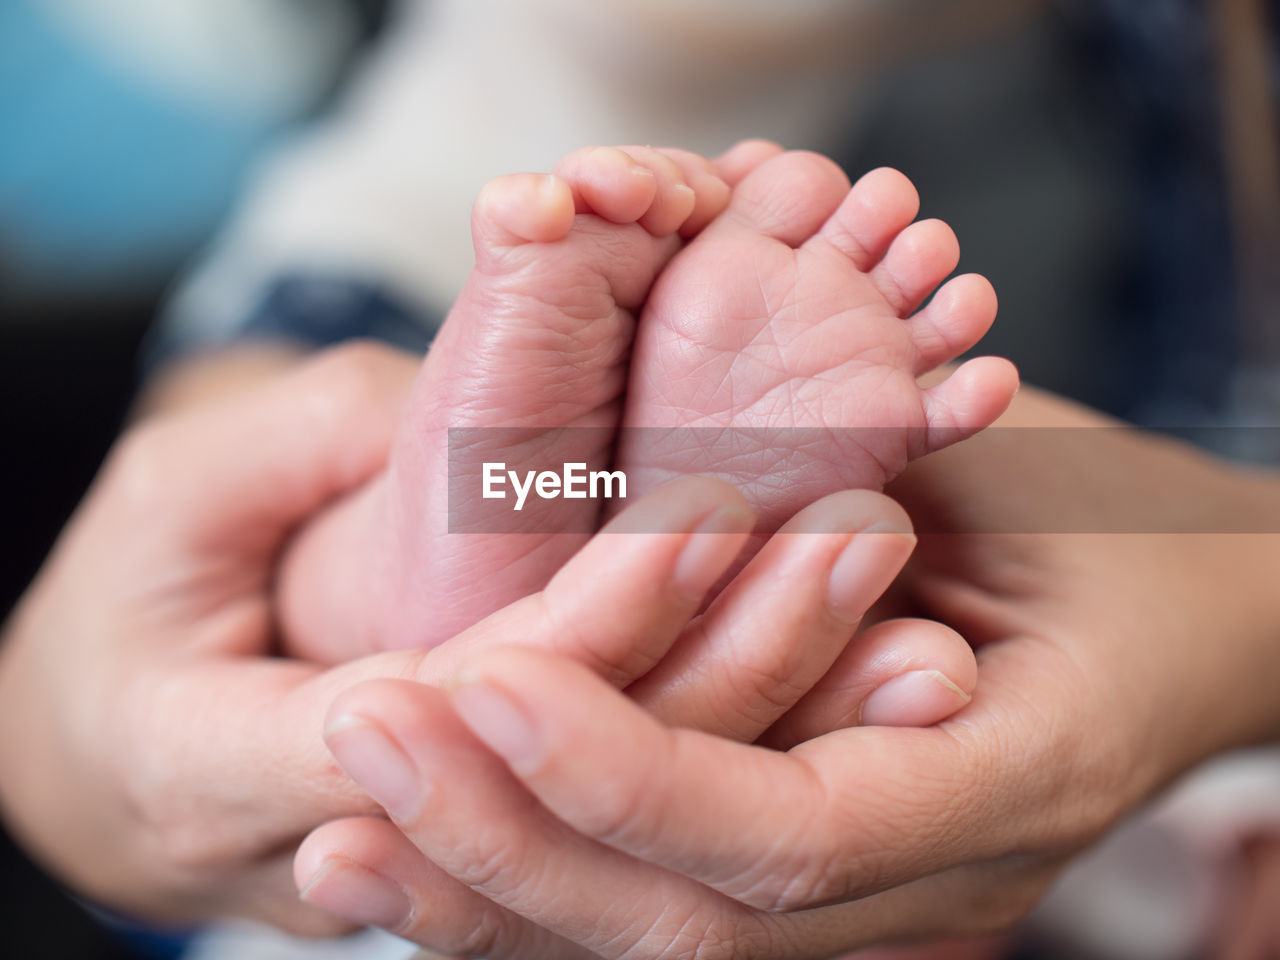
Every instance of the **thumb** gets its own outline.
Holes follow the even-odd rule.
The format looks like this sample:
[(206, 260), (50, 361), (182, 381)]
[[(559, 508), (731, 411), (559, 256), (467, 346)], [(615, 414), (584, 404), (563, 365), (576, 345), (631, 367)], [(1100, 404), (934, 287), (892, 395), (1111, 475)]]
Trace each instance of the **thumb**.
[(218, 841), (242, 852), (267, 848), (335, 817), (374, 812), (377, 808), (345, 777), (323, 742), (325, 713), (339, 693), (367, 679), (390, 678), (444, 685), (471, 651), (494, 646), (526, 645), (578, 661), (619, 687), (647, 671), (665, 654), (744, 544), (755, 519), (740, 494), (725, 483), (705, 478), (685, 478), (665, 486), (624, 511), (560, 570), (544, 591), (512, 604), (437, 648), (380, 653), (327, 670), (294, 661), (234, 658), (191, 664), (180, 679), (169, 676), (153, 690), (148, 718), (169, 717), (164, 737), (142, 738), (149, 748), (165, 750), (164, 760), (148, 766), (204, 804), (217, 803)]

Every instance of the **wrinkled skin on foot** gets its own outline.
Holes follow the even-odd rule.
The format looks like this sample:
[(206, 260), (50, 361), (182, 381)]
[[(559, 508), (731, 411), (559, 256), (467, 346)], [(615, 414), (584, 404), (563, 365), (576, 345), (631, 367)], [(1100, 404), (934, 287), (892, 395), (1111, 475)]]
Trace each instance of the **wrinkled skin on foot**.
[(592, 501), (534, 501), (510, 526), (486, 531), (483, 518), (495, 516), (492, 502), (480, 503), (478, 486), (450, 489), (450, 459), (460, 449), (468, 460), (578, 462), (602, 469), (613, 451), (635, 320), (655, 277), (681, 245), (724, 209), (730, 191), (708, 161), (684, 150), (588, 148), (564, 157), (552, 175), (519, 174), (492, 181), (476, 200), (472, 225), (477, 264), (418, 375), (387, 472), (304, 530), (284, 559), (280, 591), (285, 651), (305, 659), (336, 663), (376, 649), (433, 646), (507, 604), (540, 588), (599, 524)]
[(852, 188), (837, 166), (814, 153), (780, 153), (743, 177), (726, 212), (673, 260), (655, 285), (639, 325), (618, 464), (634, 476), (641, 491), (681, 473), (713, 474), (740, 486), (771, 528), (804, 504), (833, 491), (849, 488), (879, 489), (913, 460), (985, 428), (1005, 409), (1016, 388), (1017, 374), (1006, 361), (990, 358), (969, 362), (933, 389), (920, 389), (916, 379), (972, 347), (993, 322), (997, 303), (989, 282), (975, 274), (954, 279), (924, 309), (916, 310), (958, 263), (959, 248), (951, 229), (936, 219), (912, 223), (920, 204), (914, 189), (904, 176), (887, 168), (869, 173)]
[[(628, 472), (633, 497), (675, 473), (715, 473), (744, 488), (767, 529), (823, 495), (845, 488), (878, 488), (912, 459), (989, 424), (1011, 397), (1017, 377), (1004, 361), (974, 361), (931, 390), (917, 388), (915, 378), (972, 345), (995, 317), (994, 293), (981, 277), (961, 277), (948, 284), (925, 310), (910, 314), (957, 263), (955, 236), (937, 220), (908, 226), (918, 206), (914, 190), (900, 173), (873, 171), (852, 190), (842, 172), (824, 158), (748, 142), (716, 163), (676, 150), (592, 148), (566, 156), (553, 176), (517, 175), (492, 182), (477, 200), (473, 222), (477, 265), (417, 379), (388, 472), (305, 530), (285, 559), (280, 596), (287, 652), (332, 663), (369, 650), (434, 645), (542, 585), (582, 544), (600, 521), (595, 501), (532, 498), (522, 513), (482, 500), (478, 470), (483, 461), (546, 467), (577, 461), (590, 470), (608, 468), (627, 388), (626, 425), (697, 430), (630, 430), (618, 443), (617, 465)], [(647, 299), (633, 355), (635, 316)]]

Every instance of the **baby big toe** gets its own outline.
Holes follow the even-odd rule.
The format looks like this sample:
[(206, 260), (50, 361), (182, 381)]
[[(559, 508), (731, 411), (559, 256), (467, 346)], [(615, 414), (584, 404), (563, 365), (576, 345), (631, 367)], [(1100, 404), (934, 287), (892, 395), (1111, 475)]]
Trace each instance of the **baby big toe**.
[(849, 190), (848, 178), (834, 162), (817, 154), (799, 151), (781, 154), (763, 163), (746, 176), (736, 187), (726, 213), (713, 228), (744, 229), (768, 236), (794, 247), (808, 240), (838, 207)]
[(621, 224), (634, 222), (641, 218), (654, 203), (659, 191), (659, 179), (650, 167), (640, 162), (628, 152), (615, 147), (587, 147), (568, 154), (555, 165), (554, 173), (565, 181), (572, 191), (576, 213), (593, 213), (611, 222)]

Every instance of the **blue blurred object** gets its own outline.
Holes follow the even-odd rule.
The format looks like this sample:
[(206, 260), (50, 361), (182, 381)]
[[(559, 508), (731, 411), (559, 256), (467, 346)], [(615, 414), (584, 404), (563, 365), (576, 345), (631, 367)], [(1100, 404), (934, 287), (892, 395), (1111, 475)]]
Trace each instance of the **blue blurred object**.
[[(218, 59), (190, 51), (194, 77), (182, 75), (182, 63), (202, 27), (255, 19), (247, 5), (215, 2), (202, 18), (191, 15), (201, 4), (172, 8), (168, 17), (155, 15), (154, 5), (127, 1), (78, 3), (8, 0), (0, 5), (0, 276), (6, 291), (71, 292), (125, 287), (168, 270), (191, 250), (223, 216), (250, 161), (288, 123), (302, 117), (328, 87), (354, 37), (339, 15), (344, 7), (319, 3), (307, 11), (260, 3), (258, 10), (274, 10), (274, 21), (232, 24), (239, 32), (208, 30), (206, 48), (222, 43)], [(230, 84), (223, 95), (209, 81), (212, 68), (234, 73), (239, 50), (226, 48), (249, 39), (242, 72), (262, 90), (255, 103)], [(273, 40), (310, 47), (309, 56), (289, 56), (285, 49), (277, 59), (264, 46)], [(128, 34), (134, 28), (158, 54), (147, 63), (142, 43), (131, 49)], [(172, 44), (163, 30), (177, 26)]]

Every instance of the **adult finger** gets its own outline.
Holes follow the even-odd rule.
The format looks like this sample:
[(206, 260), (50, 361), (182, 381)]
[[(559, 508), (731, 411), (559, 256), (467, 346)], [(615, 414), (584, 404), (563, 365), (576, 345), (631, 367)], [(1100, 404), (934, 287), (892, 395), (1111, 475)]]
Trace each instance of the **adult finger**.
[[(688, 879), (631, 858), (575, 831), (540, 805), (496, 756), (484, 749), (457, 719), (443, 691), (407, 681), (371, 681), (347, 692), (334, 703), (325, 737), (337, 760), (383, 807), (426, 858), (457, 879), (469, 891), (477, 891), (495, 903), (603, 957), (643, 956), (642, 943), (677, 943), (681, 937), (744, 942), (768, 937), (769, 921)], [(410, 869), (407, 862), (387, 864), (392, 872)], [(412, 921), (402, 921), (396, 932), (412, 931)], [(394, 880), (403, 889), (408, 878), (402, 871)], [(491, 911), (480, 915), (499, 922)]]
[(339, 820), (320, 826), (302, 842), (293, 861), (294, 881), (303, 903), (355, 924), (382, 928), (429, 949), (454, 957), (592, 960), (596, 955), (509, 911), (460, 882), (423, 856), (401, 830), (385, 819), (365, 817)]
[(971, 702), (978, 680), (977, 662), (971, 647), (956, 631), (930, 620), (898, 619), (879, 623), (858, 634), (821, 678), (780, 721), (772, 726), (761, 742), (777, 749), (787, 749), (831, 731), (859, 725), (928, 726), (948, 718)]
[(512, 638), (524, 637), (524, 643), (560, 653), (589, 666), (616, 686), (623, 686), (648, 672), (668, 651), (713, 586), (742, 550), (755, 519), (744, 497), (728, 484), (707, 478), (689, 477), (664, 485), (619, 514), (560, 570), (531, 602), (517, 602), (430, 652), (426, 665), (432, 679), (447, 676), (463, 658), (479, 647), (510, 643)]
[(848, 644), (865, 612), (897, 575), (915, 545), (908, 516), (893, 500), (872, 491), (847, 491), (829, 496), (800, 512), (769, 539), (765, 545), (653, 670), (628, 689), (629, 695), (668, 725), (685, 727), (740, 740), (753, 741), (819, 681)]
[[(743, 497), (725, 483), (705, 478), (685, 478), (662, 488), (625, 510), (559, 571), (544, 591), (505, 608), (433, 651), (390, 651), (325, 671), (298, 662), (238, 657), (185, 663), (164, 659), (129, 681), (140, 710), (129, 712), (132, 748), (122, 751), (126, 782), (135, 783), (157, 823), (170, 820), (168, 813), (193, 796), (219, 813), (207, 826), (176, 817), (177, 824), (196, 827), (165, 842), (188, 849), (191, 860), (249, 854), (285, 835), (299, 835), (326, 819), (371, 811), (369, 800), (336, 769), (321, 739), (324, 715), (336, 695), (360, 681), (377, 677), (405, 677), (436, 685), (448, 681), (464, 654), (500, 644), (521, 643), (576, 659), (620, 686), (645, 673), (667, 651), (741, 548), (754, 521)], [(182, 722), (156, 724), (156, 717), (182, 718)]]
[(261, 388), (178, 415), (143, 422), (126, 436), (111, 459), (107, 487), (133, 505), (134, 538), (160, 519), (179, 525), (177, 533), (197, 542), (225, 543), (228, 529), (252, 531), (255, 546), (272, 547), (297, 523), (330, 499), (361, 484), (383, 467), (418, 361), (406, 353), (370, 344), (355, 344), (332, 349)]
[[(541, 806), (503, 764), (465, 730), (438, 690), (402, 681), (373, 681), (341, 696), (329, 719), (329, 741), (337, 758), (385, 804), (402, 831), (378, 820), (351, 820), (316, 831), (299, 854), (297, 880), (309, 900), (352, 920), (376, 923), (426, 946), (500, 959), (541, 960), (575, 955), (556, 938), (563, 937), (605, 957), (654, 958), (691, 955), (766, 960), (822, 956), (885, 940), (974, 935), (1002, 928), (1028, 911), (1056, 866), (1041, 860), (981, 863), (936, 874), (857, 901), (785, 914), (761, 912), (579, 834)], [(610, 792), (607, 780), (596, 780), (588, 802)]]
[(793, 910), (863, 896), (973, 858), (1002, 853), (1009, 836), (991, 826), (1001, 791), (985, 779), (994, 763), (980, 748), (987, 740), (956, 737), (945, 729), (858, 728), (831, 733), (785, 754), (664, 726), (579, 666), (532, 650), (509, 648), (479, 655), (462, 669), (453, 699), (457, 713), (555, 815), (578, 830), (631, 855), (690, 876), (740, 901), (767, 910)]

